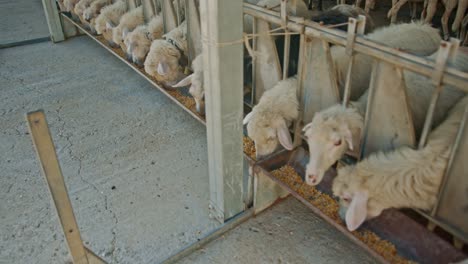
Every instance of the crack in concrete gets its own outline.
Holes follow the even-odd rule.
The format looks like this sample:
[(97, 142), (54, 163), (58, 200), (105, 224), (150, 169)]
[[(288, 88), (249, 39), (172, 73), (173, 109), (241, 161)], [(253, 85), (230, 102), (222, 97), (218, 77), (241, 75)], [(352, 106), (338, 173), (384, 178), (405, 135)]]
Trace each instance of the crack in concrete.
[(108, 196), (102, 191), (94, 184), (83, 177), (82, 172), (82, 157), (78, 157), (72, 150), (73, 144), (71, 140), (70, 141), (71, 134), (64, 134), (65, 128), (65, 123), (60, 116), (60, 112), (64, 106), (61, 106), (56, 110), (58, 118), (58, 122), (62, 124), (59, 129), (59, 136), (65, 138), (67, 144), (64, 148), (68, 149), (68, 153), (71, 159), (77, 161), (78, 163), (77, 175), (79, 176), (80, 180), (89, 186), (97, 192), (99, 196), (102, 196), (104, 201), (104, 206), (105, 210), (110, 212), (112, 217), (114, 221), (115, 226), (111, 229), (112, 235), (110, 254), (110, 258), (112, 259), (112, 263), (116, 263), (116, 256), (115, 256), (117, 236), (116, 231), (116, 227), (118, 223), (118, 219), (116, 213), (109, 209), (108, 200)]

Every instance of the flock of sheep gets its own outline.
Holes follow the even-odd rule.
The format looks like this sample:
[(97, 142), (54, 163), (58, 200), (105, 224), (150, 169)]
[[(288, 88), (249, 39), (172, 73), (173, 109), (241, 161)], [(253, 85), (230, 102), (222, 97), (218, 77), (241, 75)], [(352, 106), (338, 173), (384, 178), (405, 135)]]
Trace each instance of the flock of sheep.
[[(333, 193), (340, 198), (340, 204), (347, 209), (345, 217), (348, 230), (355, 230), (367, 219), (378, 216), (384, 209), (407, 207), (427, 210), (433, 206), (454, 139), (468, 102), (468, 97), (462, 92), (453, 87), (447, 86), (442, 91), (434, 116), (435, 129), (431, 132), (426, 147), (416, 150), (405, 146), (392, 152), (372, 154), (355, 165), (340, 168), (333, 184)], [(157, 14), (146, 23), (142, 7), (130, 9), (126, 0), (58, 0), (62, 10), (71, 12), (93, 32), (103, 36), (112, 47), (121, 48), (129, 60), (141, 67), (159, 82), (172, 87), (190, 86), (189, 92), (194, 98), (198, 112), (203, 112), (204, 104), (203, 68), (202, 55), (198, 55), (192, 62), (192, 74), (185, 76), (182, 69), (188, 64), (186, 60), (188, 48), (186, 36), (188, 26), (184, 21), (176, 28), (164, 35), (163, 18)], [(336, 105), (316, 113), (311, 123), (305, 125), (303, 131), (310, 149), (310, 158), (306, 171), (306, 184), (318, 185), (325, 174), (347, 151), (360, 146), (360, 134), (364, 129), (364, 115), (366, 111), (367, 94), (372, 70), (373, 58), (363, 54), (355, 54), (352, 79), (351, 102), (348, 107)], [(243, 121), (249, 136), (255, 143), (257, 158), (273, 153), (280, 145), (289, 150), (293, 149), (289, 127), (299, 116), (299, 104), (297, 96), (298, 79), (294, 76), (279, 82), (264, 93), (258, 103)], [(420, 56), (434, 60), (441, 41), (439, 31), (422, 22), (392, 25), (374, 30), (372, 20), (368, 17), (367, 39)], [(434, 87), (430, 79), (405, 70), (404, 77), (415, 129), (417, 134), (421, 132)], [(356, 17), (362, 14), (369, 16), (358, 7), (340, 5), (311, 19), (332, 24), (347, 22), (349, 17)], [(343, 94), (349, 58), (343, 46), (331, 46), (331, 53), (341, 95)], [(464, 72), (468, 71), (468, 56), (460, 53), (450, 64)], [(263, 0), (254, 4), (278, 9), (279, 0)], [(249, 21), (247, 17), (244, 22), (247, 32)], [(308, 7), (301, 1), (297, 1), (305, 5), (297, 10)], [(346, 26), (338, 28), (346, 30)]]

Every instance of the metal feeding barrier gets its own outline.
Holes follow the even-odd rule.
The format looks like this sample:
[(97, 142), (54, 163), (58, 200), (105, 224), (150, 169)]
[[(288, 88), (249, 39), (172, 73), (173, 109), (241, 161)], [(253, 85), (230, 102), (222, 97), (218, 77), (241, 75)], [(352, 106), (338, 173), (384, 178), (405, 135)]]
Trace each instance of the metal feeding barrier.
[[(425, 145), (438, 97), (446, 84), (468, 92), (468, 74), (447, 65), (447, 61), (458, 53), (458, 41), (442, 42), (439, 51), (439, 57), (434, 61), (403, 52), (369, 40), (364, 37), (365, 17), (349, 20), (347, 33), (295, 16), (297, 0), (282, 0), (276, 11), (239, 1), (225, 0), (127, 0), (132, 9), (142, 4), (146, 21), (155, 14), (163, 17), (165, 34), (186, 20), (188, 51), (185, 55), (190, 63), (198, 54), (203, 53), (206, 116), (202, 116), (178, 98), (170, 88), (158, 83), (142, 69), (127, 61), (118, 49), (112, 48), (100, 37), (94, 35), (70, 16), (58, 10), (54, 0), (43, 0), (52, 41), (58, 42), (77, 35), (86, 34), (124, 62), (196, 119), (207, 127), (207, 136), (210, 184), (210, 215), (224, 223), (229, 223), (230, 228), (245, 220), (254, 213), (259, 213), (290, 193), (297, 198), (380, 261), (389, 262), (326, 215), (283, 182), (272, 176), (271, 171), (289, 164), (303, 177), (309, 154), (303, 148), (302, 127), (313, 119), (314, 113), (337, 103), (347, 106), (351, 97), (351, 81), (355, 54), (365, 54), (375, 59), (369, 92), (364, 129), (360, 146), (350, 155), (357, 159), (377, 150), (390, 150), (404, 145), (415, 146), (417, 137), (421, 148)], [(258, 161), (243, 153), (241, 141), (243, 136), (242, 119), (244, 110), (255, 106), (264, 92), (275, 85), (279, 81), (296, 74), (298, 78), (297, 94), (300, 104), (300, 114), (292, 129), (296, 150), (290, 152), (282, 150)], [(468, 205), (465, 204), (468, 196), (468, 179), (463, 158), (468, 151), (467, 115), (465, 113), (439, 193), (437, 204), (431, 212), (419, 212), (429, 220), (453, 234), (458, 245), (468, 242)], [(410, 259), (426, 263), (437, 263), (462, 259), (466, 256), (398, 210), (388, 210), (379, 217), (364, 225), (365, 229), (371, 230), (382, 238), (394, 243), (400, 255)], [(404, 69), (432, 79), (435, 88), (420, 137), (415, 134), (403, 76)], [(340, 91), (330, 49), (333, 44), (345, 47), (350, 60), (342, 95)], [(245, 43), (248, 52), (254, 54), (251, 60), (252, 69), (251, 76), (242, 76), (247, 66), (242, 55)], [(317, 189), (331, 195), (330, 187), (334, 171), (330, 171)], [(243, 77), (252, 79), (250, 97), (246, 99), (243, 89)], [(251, 32), (243, 32), (240, 17), (250, 17), (252, 24)], [(185, 255), (199, 246), (194, 245), (178, 255)], [(210, 241), (213, 237), (208, 237), (202, 241)], [(387, 111), (377, 111), (384, 106)], [(213, 236), (221, 234), (215, 231)], [(388, 86), (394, 87), (389, 92)], [(170, 260), (177, 260), (177, 255)]]

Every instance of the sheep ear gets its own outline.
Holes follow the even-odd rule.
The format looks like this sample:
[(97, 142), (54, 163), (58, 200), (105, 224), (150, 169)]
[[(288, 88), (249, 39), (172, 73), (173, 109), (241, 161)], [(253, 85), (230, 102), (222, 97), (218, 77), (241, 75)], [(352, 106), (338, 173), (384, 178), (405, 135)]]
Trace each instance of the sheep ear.
[(279, 141), (284, 148), (288, 150), (292, 150), (294, 148), (292, 142), (290, 134), (285, 122), (283, 121), (280, 126), (281, 127), (277, 128), (277, 134)]
[(186, 77), (176, 84), (172, 86), (174, 87), (184, 87), (190, 85), (192, 82), (193, 72), (192, 74)]
[(243, 125), (244, 125), (248, 124), (251, 120), (254, 114), (253, 109), (251, 112), (244, 117), (243, 121)]
[(166, 75), (168, 72), (169, 71), (167, 63), (165, 62), (160, 61), (158, 64), (158, 66), (157, 71), (159, 75)]
[(346, 213), (346, 224), (349, 231), (353, 231), (357, 229), (366, 219), (367, 215), (367, 209), (368, 193), (364, 191), (357, 191), (354, 195)]
[(124, 39), (128, 34), (129, 33), (129, 29), (128, 28), (124, 28), (122, 32), (122, 38)]
[(303, 127), (302, 131), (305, 132), (310, 128), (312, 127), (312, 122)]
[(113, 29), (114, 27), (113, 23), (111, 21), (107, 21), (106, 24), (106, 28), (109, 29)]

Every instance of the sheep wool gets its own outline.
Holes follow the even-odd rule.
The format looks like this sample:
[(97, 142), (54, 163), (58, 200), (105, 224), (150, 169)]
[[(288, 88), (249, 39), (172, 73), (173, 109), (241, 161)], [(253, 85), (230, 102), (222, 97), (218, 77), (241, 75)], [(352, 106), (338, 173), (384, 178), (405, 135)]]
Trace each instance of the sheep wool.
[[(339, 169), (332, 188), (334, 195), (343, 198), (342, 202), (348, 209), (355, 211), (346, 213), (346, 219), (349, 230), (354, 230), (365, 220), (379, 215), (384, 210), (390, 208), (413, 208), (428, 210), (434, 206), (441, 181), (451, 152), (453, 141), (458, 131), (460, 123), (468, 105), (468, 97), (464, 97), (451, 110), (446, 120), (430, 133), (427, 144), (423, 149), (417, 150), (407, 147), (403, 147), (388, 153), (380, 152), (370, 156), (353, 166), (347, 166)], [(354, 200), (360, 196), (365, 198), (363, 199)]]
[(264, 93), (259, 102), (245, 118), (243, 123), (247, 125), (248, 136), (254, 141), (256, 148), (256, 152), (259, 157), (272, 153), (277, 147), (279, 143), (288, 149), (292, 149), (292, 144), (289, 133), (288, 127), (292, 121), (297, 119), (299, 112), (298, 108), (299, 104), (296, 93), (298, 84), (297, 77), (295, 76), (278, 82), (275, 86)]
[[(123, 40), (129, 32), (133, 31), (138, 25), (144, 24), (144, 19), (143, 8), (144, 7), (140, 6), (133, 9), (124, 14), (120, 19), (119, 24), (113, 29), (113, 33), (112, 38), (113, 42), (118, 45), (123, 45)], [(126, 51), (126, 48), (123, 49)]]
[[(180, 76), (181, 68), (179, 64), (179, 60), (182, 55), (176, 47), (170, 43), (164, 40), (154, 40), (151, 45), (150, 50), (144, 63), (144, 68), (147, 73), (155, 78), (158, 82), (165, 83), (171, 83), (177, 81)], [(162, 74), (161, 70), (161, 63), (164, 63), (164, 74)]]
[(134, 63), (141, 66), (143, 65), (144, 60), (150, 49), (151, 43), (153, 40), (161, 38), (163, 34), (163, 21), (162, 16), (157, 15), (152, 18), (148, 24), (144, 25), (139, 25), (131, 32), (124, 38), (124, 43), (127, 47), (127, 54), (131, 55)]
[(96, 19), (95, 23), (95, 27), (97, 34), (102, 34), (108, 41), (112, 41), (112, 31), (108, 29), (106, 24), (109, 23), (115, 25), (119, 24), (120, 19), (122, 15), (126, 12), (128, 7), (126, 1), (122, 0), (118, 0), (118, 1), (111, 5), (102, 8), (101, 13)]

